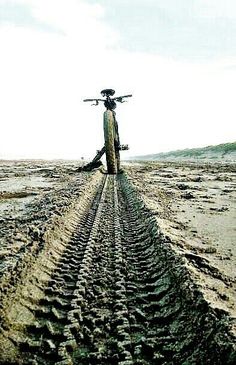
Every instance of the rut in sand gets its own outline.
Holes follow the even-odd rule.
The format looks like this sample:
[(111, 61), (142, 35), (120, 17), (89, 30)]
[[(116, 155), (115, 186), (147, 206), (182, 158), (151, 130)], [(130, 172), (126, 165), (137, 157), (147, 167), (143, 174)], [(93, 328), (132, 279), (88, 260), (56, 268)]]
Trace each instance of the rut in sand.
[(74, 364), (117, 364), (121, 365), (142, 364), (232, 364), (236, 361), (232, 338), (228, 329), (228, 316), (222, 311), (212, 309), (205, 300), (190, 276), (182, 258), (178, 257), (160, 232), (154, 219), (129, 181), (123, 173), (117, 176), (99, 175), (96, 182), (84, 196), (80, 197), (68, 214), (61, 218), (61, 222), (44, 235), (44, 240), (40, 242), (35, 241), (12, 272), (1, 280), (1, 303), (0, 362), (6, 364), (55, 364), (59, 365)]

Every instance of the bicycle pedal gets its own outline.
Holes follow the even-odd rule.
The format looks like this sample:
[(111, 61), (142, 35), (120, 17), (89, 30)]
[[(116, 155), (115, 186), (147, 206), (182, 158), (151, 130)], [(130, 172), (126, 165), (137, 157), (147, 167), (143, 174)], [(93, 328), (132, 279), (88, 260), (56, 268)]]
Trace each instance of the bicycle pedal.
[(122, 144), (124, 145), (120, 145), (120, 150), (129, 150), (129, 148), (128, 144)]

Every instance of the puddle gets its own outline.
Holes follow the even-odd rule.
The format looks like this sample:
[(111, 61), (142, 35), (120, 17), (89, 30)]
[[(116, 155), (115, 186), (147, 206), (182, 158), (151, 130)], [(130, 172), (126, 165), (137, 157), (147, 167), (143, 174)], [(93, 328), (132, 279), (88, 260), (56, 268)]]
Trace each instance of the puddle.
[(12, 177), (8, 178), (5, 180), (0, 180), (0, 192), (18, 192), (25, 189), (32, 188), (43, 188), (50, 187), (53, 183), (54, 182), (48, 180), (45, 178), (41, 176), (31, 176), (27, 177)]
[(0, 217), (5, 218), (3, 217), (9, 216), (7, 217), (11, 216), (11, 218), (15, 218), (19, 216), (19, 214), (23, 213), (26, 208), (26, 205), (30, 203), (34, 200), (37, 195), (34, 194), (33, 196), (32, 194), (28, 196), (20, 199), (18, 198), (14, 198), (1, 201), (0, 199)]
[(3, 218), (7, 216), (16, 217), (23, 212), (27, 204), (31, 203), (39, 193), (39, 190), (46, 190), (53, 186), (54, 182), (47, 179), (41, 176), (26, 176), (22, 177), (9, 177), (4, 180), (0, 180), (0, 214)]

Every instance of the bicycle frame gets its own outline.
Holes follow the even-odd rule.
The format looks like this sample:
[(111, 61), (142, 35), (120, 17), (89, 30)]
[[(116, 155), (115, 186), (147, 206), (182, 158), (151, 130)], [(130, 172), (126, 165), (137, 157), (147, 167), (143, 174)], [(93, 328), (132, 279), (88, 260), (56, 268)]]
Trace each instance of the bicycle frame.
[[(91, 105), (99, 106), (99, 102), (103, 102), (106, 109), (103, 116), (103, 123), (105, 146), (104, 150), (106, 154), (107, 168), (108, 174), (116, 174), (120, 169), (120, 150), (128, 150), (128, 145), (122, 146), (120, 145), (120, 141), (118, 129), (118, 124), (116, 120), (116, 114), (114, 110), (116, 107), (116, 101), (121, 103), (125, 102), (124, 98), (131, 97), (133, 95), (127, 95), (116, 97), (111, 98), (116, 92), (112, 89), (106, 89), (101, 91), (102, 96), (107, 97), (104, 99), (85, 99), (84, 102), (96, 102)], [(97, 160), (97, 156), (101, 157), (101, 150), (97, 155), (94, 160)]]

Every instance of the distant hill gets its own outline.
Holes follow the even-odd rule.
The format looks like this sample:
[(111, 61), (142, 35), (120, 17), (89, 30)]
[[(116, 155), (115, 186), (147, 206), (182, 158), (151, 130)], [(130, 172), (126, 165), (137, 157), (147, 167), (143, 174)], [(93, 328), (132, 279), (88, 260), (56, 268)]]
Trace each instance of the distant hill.
[(146, 161), (155, 160), (190, 160), (188, 161), (195, 160), (209, 160), (218, 161), (223, 159), (225, 161), (236, 161), (236, 142), (228, 143), (200, 148), (178, 150), (162, 153), (131, 157), (130, 160), (148, 160)]

